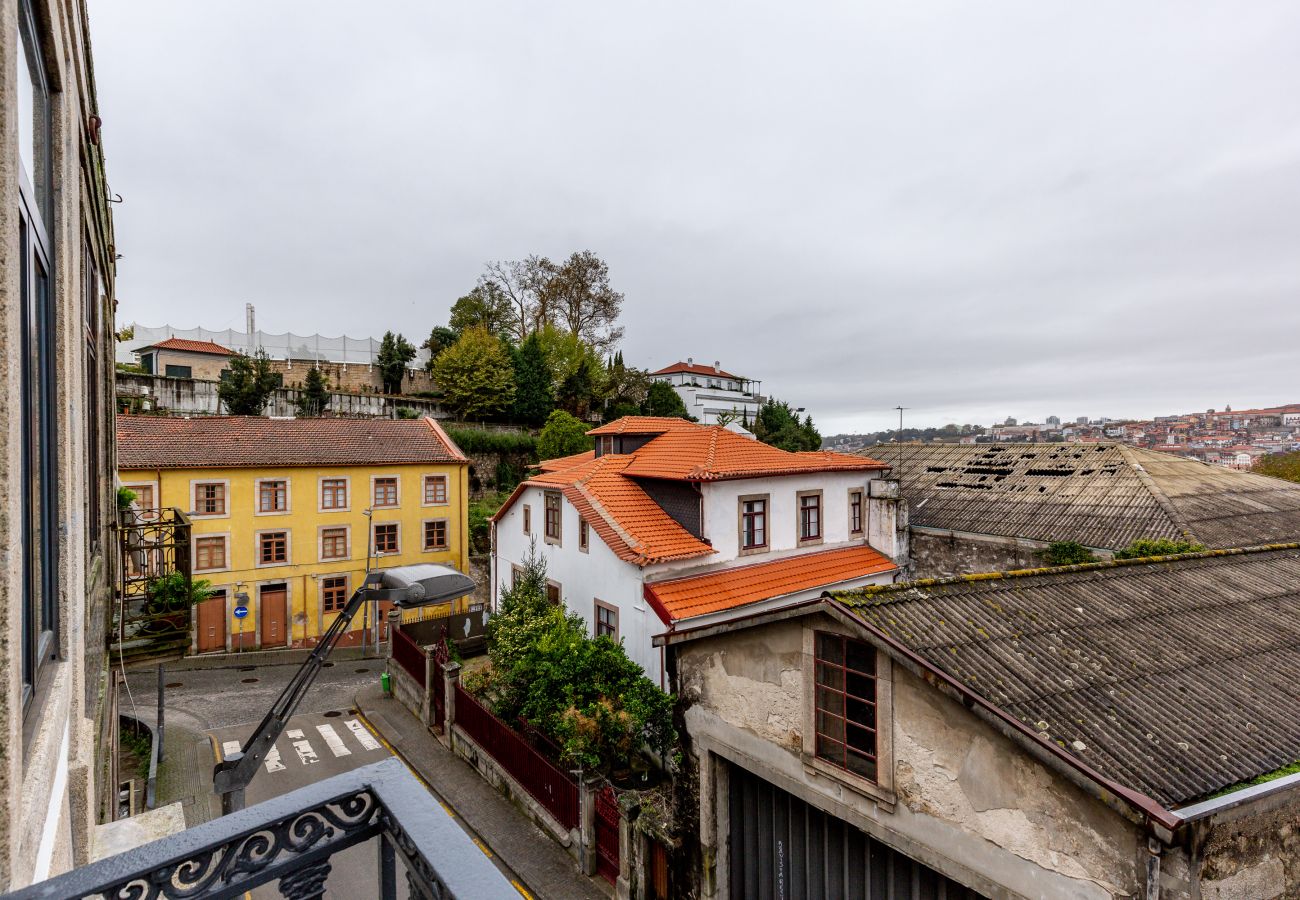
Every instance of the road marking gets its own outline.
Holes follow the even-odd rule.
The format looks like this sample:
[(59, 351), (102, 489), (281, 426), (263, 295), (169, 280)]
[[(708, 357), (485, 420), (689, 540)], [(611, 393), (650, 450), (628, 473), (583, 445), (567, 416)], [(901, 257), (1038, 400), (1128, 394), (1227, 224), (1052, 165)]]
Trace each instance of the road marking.
[(473, 842), (483, 853), (489, 859), (493, 857), (492, 853), (482, 841), (476, 837), (471, 837)]
[(281, 759), (280, 751), (273, 745), (267, 753), (265, 760), (265, 764), (266, 770), (270, 773), (283, 770), (286, 768)]
[(304, 738), (304, 732), (300, 729), (291, 729), (286, 732), (286, 735), (292, 740), (300, 740)]
[(351, 755), (351, 751), (330, 724), (323, 724), (316, 726), (334, 756), (339, 757)]
[(519, 881), (511, 879), (511, 883), (522, 896), (528, 900), (534, 900), (533, 896), (527, 891)]
[(230, 740), (222, 742), (222, 749), (224, 757), (229, 758), (232, 754), (241, 752), (241, 743), (237, 740)]
[(381, 745), (358, 720), (352, 719), (345, 722), (346, 727), (352, 732), (357, 741), (361, 744), (363, 748), (369, 751), (379, 749)]
[[(307, 765), (313, 764), (319, 761), (319, 757), (311, 746), (310, 742), (304, 739), (292, 741), (293, 746), (299, 757), (302, 764)], [(296, 733), (299, 737), (303, 736), (301, 730), (289, 733), (291, 736)]]

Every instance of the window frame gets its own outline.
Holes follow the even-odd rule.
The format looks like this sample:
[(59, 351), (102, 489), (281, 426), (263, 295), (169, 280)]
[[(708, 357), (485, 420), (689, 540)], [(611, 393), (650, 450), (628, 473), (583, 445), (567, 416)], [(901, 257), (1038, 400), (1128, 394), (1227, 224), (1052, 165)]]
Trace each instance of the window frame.
[[(858, 632), (836, 620), (820, 617), (815, 621), (808, 622), (803, 629), (803, 703), (804, 725), (800, 755), (805, 768), (825, 776), (875, 800), (890, 812), (897, 801), (894, 776), (892, 688), (892, 660), (887, 649), (873, 640), (871, 635)], [(816, 699), (816, 637), (818, 633), (834, 635), (867, 645), (875, 651), (876, 723), (876, 781), (870, 780), (817, 755), (815, 751), (816, 719), (817, 706)]]
[[(384, 475), (371, 475), (370, 480), (371, 509), (399, 509), (401, 505), (401, 475), (386, 474)], [(378, 503), (378, 491), (380, 482), (384, 482), (387, 491), (388, 482), (392, 482), (393, 502), (389, 503)]]
[(522, 531), (524, 535), (532, 535), (531, 524), (531, 504), (526, 503), (522, 505)]
[[(796, 545), (800, 547), (817, 545), (823, 543), (825, 538), (825, 512), (824, 493), (822, 489), (802, 490), (796, 493)], [(816, 535), (804, 537), (804, 499), (815, 497), (817, 502), (815, 508), (818, 529)]]
[[(544, 525), (543, 534), (545, 543), (562, 547), (563, 539), (563, 522), (564, 502), (562, 494), (559, 490), (544, 490), (543, 495)], [(552, 513), (554, 513), (554, 534), (551, 533)]]
[[(340, 613), (345, 608), (352, 593), (350, 573), (325, 573), (320, 576), (318, 584), (318, 599), (321, 615)], [(326, 596), (326, 591), (331, 589), (325, 583), (340, 578), (343, 582), (342, 602), (335, 609), (330, 606)]]
[[(769, 552), (771, 548), (771, 493), (741, 495), (737, 497), (737, 524), (738, 556), (745, 556)], [(763, 542), (747, 546), (745, 542), (746, 536), (745, 522), (747, 514), (745, 510), (746, 503), (756, 503), (763, 502), (763, 511), (758, 515), (762, 515), (762, 522)]]
[[(200, 533), (192, 534), (191, 541), (191, 549), (192, 569), (194, 573), (206, 573), (231, 571), (232, 567), (230, 531), (219, 533)], [(199, 565), (199, 541), (211, 540), (221, 540), (224, 563), (222, 566), (205, 568)]]
[[(268, 568), (292, 565), (292, 534), (289, 528), (276, 528), (259, 530), (254, 532), (254, 568)], [(263, 561), (263, 541), (272, 535), (284, 535), (284, 559), (269, 562)]]
[[(292, 512), (291, 489), (291, 478), (281, 476), (277, 477), (255, 478), (254, 483), (254, 515), (261, 516), (269, 516), (288, 515)], [(263, 510), (262, 505), (262, 494), (264, 485), (280, 483), (284, 486), (284, 509), (278, 510)]]
[[(855, 487), (848, 490), (848, 532), (851, 537), (860, 537), (866, 534), (866, 492), (863, 488)], [(854, 523), (855, 515), (855, 500), (857, 507), (857, 528)]]
[[(190, 518), (195, 519), (214, 519), (229, 518), (231, 514), (231, 504), (232, 500), (230, 479), (190, 479), (190, 501), (191, 509)], [(208, 485), (220, 485), (222, 489), (222, 511), (218, 513), (205, 513), (199, 511), (199, 488)]]
[[(546, 579), (547, 600), (562, 608), (564, 607), (564, 600), (562, 587), (561, 583), (552, 579)], [(552, 599), (550, 593), (553, 588), (555, 592), (555, 598)]]
[[(402, 551), (402, 530), (400, 522), (371, 522), (371, 546), (373, 553), (377, 556), (381, 554), (391, 556), (399, 555)], [(386, 529), (390, 527), (394, 529), (395, 541), (395, 550), (380, 550), (378, 543), (378, 531), (381, 527)]]
[(590, 547), (590, 526), (585, 517), (579, 517), (578, 534), (578, 548), (580, 552), (589, 553)]
[[(450, 504), (450, 478), (444, 474), (425, 474), (422, 479), (422, 506), (428, 507), (435, 506), (445, 506)], [(436, 499), (437, 495), (435, 490), (435, 499), (429, 500), (429, 490), (431, 483), (441, 482), (441, 500)]]
[[(351, 500), (352, 496), (350, 476), (326, 475), (318, 477), (318, 485), (317, 496), (319, 513), (345, 513), (351, 511)], [(325, 506), (325, 500), (326, 482), (342, 482), (342, 488), (344, 492), (344, 504), (340, 506)]]
[[(422, 552), (448, 552), (451, 548), (451, 531), (449, 518), (441, 517), (440, 518), (424, 519), (421, 523), (421, 538)], [(428, 538), (429, 532), (429, 526), (441, 524), (443, 531), (443, 543), (439, 546), (430, 546)]]
[[(352, 556), (351, 526), (346, 524), (318, 525), (317, 532), (317, 559), (322, 562), (331, 561), (350, 560)], [(341, 556), (326, 556), (324, 552), (326, 531), (343, 531), (345, 553)]]
[[(619, 642), (620, 619), (618, 607), (603, 601), (598, 598), (594, 598), (593, 625), (593, 638), (604, 635), (610, 637), (615, 643)], [(601, 611), (612, 614), (613, 620), (612, 631), (606, 633), (601, 630), (605, 626), (601, 621)]]

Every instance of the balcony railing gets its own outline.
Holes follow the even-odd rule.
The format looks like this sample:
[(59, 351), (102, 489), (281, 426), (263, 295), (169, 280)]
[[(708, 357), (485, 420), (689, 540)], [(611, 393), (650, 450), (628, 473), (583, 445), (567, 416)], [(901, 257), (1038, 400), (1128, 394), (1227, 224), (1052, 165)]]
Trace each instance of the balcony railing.
[(122, 510), (119, 516), (120, 580), (113, 639), (116, 643), (113, 650), (129, 660), (183, 655), (191, 641), (191, 606), (189, 600), (192, 582), (190, 520), (178, 508)]
[[(520, 894), (397, 759), (389, 759), (328, 779), (21, 890), (10, 896), (20, 900), (104, 897), (119, 898), (232, 898), (276, 881), (281, 896), (297, 900), (333, 895), (394, 898), (517, 900)], [(332, 860), (341, 851), (366, 843), (374, 843), (373, 865), (364, 865), (354, 853), (336, 870)], [(339, 872), (344, 874), (347, 885), (330, 885)], [(404, 868), (405, 884), (399, 887), (397, 862)]]

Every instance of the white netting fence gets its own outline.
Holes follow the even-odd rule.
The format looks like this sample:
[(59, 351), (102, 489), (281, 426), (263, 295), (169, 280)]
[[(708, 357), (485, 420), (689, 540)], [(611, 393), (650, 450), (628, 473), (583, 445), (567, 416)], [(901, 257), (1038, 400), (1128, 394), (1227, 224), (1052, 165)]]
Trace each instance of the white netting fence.
[[(273, 359), (315, 360), (353, 364), (372, 364), (377, 358), (381, 341), (375, 338), (329, 337), (320, 335), (274, 334), (258, 330), (252, 333), (230, 329), (221, 330), (175, 328), (167, 325), (155, 327), (133, 324), (134, 337), (117, 345), (116, 357), (119, 362), (133, 362), (133, 352), (168, 338), (209, 341), (242, 353), (250, 354), (260, 347)], [(428, 359), (428, 350), (420, 349), (409, 367), (420, 369)]]

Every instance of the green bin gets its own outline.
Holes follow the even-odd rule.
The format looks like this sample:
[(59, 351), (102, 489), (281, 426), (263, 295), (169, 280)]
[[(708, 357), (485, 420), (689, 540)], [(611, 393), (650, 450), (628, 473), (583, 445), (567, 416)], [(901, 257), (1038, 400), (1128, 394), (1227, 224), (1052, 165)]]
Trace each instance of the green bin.
[(381, 688), (384, 694), (391, 694), (391, 675), (387, 672), (383, 672), (380, 679), (381, 683)]

